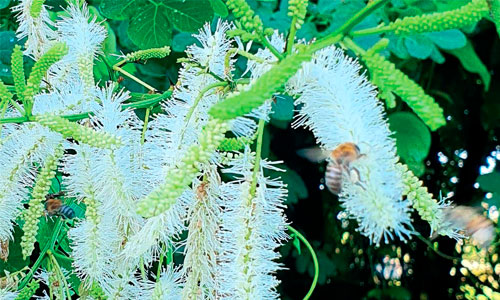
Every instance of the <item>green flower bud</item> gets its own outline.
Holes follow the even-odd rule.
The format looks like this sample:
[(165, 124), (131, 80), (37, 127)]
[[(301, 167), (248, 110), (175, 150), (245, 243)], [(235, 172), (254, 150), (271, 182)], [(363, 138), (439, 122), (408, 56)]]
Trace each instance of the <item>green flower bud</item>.
[(198, 172), (199, 167), (203, 164), (209, 161), (210, 157), (220, 144), (224, 137), (225, 132), (228, 130), (228, 125), (220, 120), (216, 119), (209, 120), (199, 138), (198, 144), (190, 147), (182, 159), (172, 168), (167, 171), (166, 182), (152, 192), (144, 199), (139, 202), (137, 212), (144, 217), (151, 217), (156, 216), (164, 212), (170, 208), (189, 185)]
[(451, 29), (466, 27), (474, 24), (488, 14), (488, 6), (486, 0), (472, 0), (470, 3), (454, 10), (417, 16), (407, 17), (395, 21), (389, 25), (396, 35), (441, 31)]
[(404, 186), (403, 193), (411, 203), (412, 207), (416, 210), (423, 220), (427, 221), (430, 225), (432, 230), (440, 234), (439, 230), (444, 221), (444, 215), (442, 211), (443, 205), (433, 198), (432, 194), (428, 192), (427, 188), (423, 186), (423, 182), (410, 171), (406, 165), (399, 163), (397, 165), (401, 172)]
[(0, 78), (0, 99), (2, 103), (7, 103), (12, 100), (13, 96), (12, 93), (9, 92), (7, 88), (4, 84), (2, 80)]
[(35, 117), (36, 121), (52, 130), (61, 134), (66, 138), (71, 137), (80, 142), (97, 148), (108, 149), (113, 149), (121, 145), (121, 141), (120, 138), (106, 132), (99, 132), (91, 129), (91, 128), (75, 123), (56, 115), (48, 113), (48, 114), (39, 115)]
[(140, 60), (146, 60), (152, 58), (163, 58), (169, 55), (170, 53), (170, 47), (166, 46), (165, 47), (159, 48), (153, 48), (145, 50), (141, 50), (127, 54), (125, 58), (126, 62), (132, 62)]
[(32, 298), (39, 287), (40, 286), (38, 281), (36, 280), (31, 280), (28, 284), (27, 286), (26, 286), (20, 291), (15, 299), (16, 300), (27, 300), (32, 299)]
[(245, 0), (228, 0), (226, 3), (227, 7), (233, 12), (234, 16), (238, 19), (245, 30), (251, 33), (258, 32), (258, 33), (263, 31), (263, 24), (260, 18), (255, 13), (248, 4)]
[(224, 138), (218, 148), (218, 150), (225, 151), (238, 151), (244, 149), (245, 146), (250, 144), (253, 141), (254, 137), (249, 137), (241, 136), (243, 137), (231, 138)]
[(11, 64), (12, 74), (16, 90), (17, 96), (20, 100), (24, 100), (24, 93), (26, 88), (24, 68), (23, 61), (23, 54), (20, 45), (16, 45), (13, 50), (11, 58)]
[(46, 160), (45, 164), (36, 177), (35, 184), (33, 188), (31, 198), (28, 209), (24, 211), (24, 218), (25, 222), (23, 228), (24, 234), (21, 239), (22, 254), (24, 259), (30, 256), (34, 248), (34, 244), (36, 240), (36, 236), (38, 229), (39, 218), (43, 215), (44, 209), (43, 201), (45, 200), (45, 196), (48, 192), (52, 183), (52, 179), (56, 174), (56, 170), (59, 160), (64, 153), (64, 148), (60, 144), (55, 150), (54, 154)]
[(212, 116), (223, 120), (227, 120), (250, 113), (253, 109), (262, 105), (266, 100), (270, 99), (275, 91), (288, 81), (301, 67), (303, 62), (311, 60), (312, 56), (310, 53), (299, 53), (288, 56), (275, 66), (265, 73), (253, 83), (249, 90), (243, 91), (224, 100), (212, 106), (209, 112)]
[(44, 3), (44, 0), (33, 0), (31, 4), (30, 10), (30, 14), (32, 18), (36, 18), (35, 19), (39, 17)]
[(442, 109), (431, 96), (427, 95), (421, 87), (402, 72), (392, 63), (380, 55), (369, 49), (362, 58), (370, 72), (371, 76), (371, 82), (377, 86), (380, 90), (382, 95), (386, 95), (393, 92), (401, 97), (425, 123), (433, 131), (446, 124)]
[(44, 77), (50, 66), (52, 66), (55, 62), (59, 61), (62, 57), (68, 53), (68, 47), (63, 43), (57, 42), (36, 62), (27, 81), (26, 89), (24, 95), (24, 99), (27, 100), (32, 101), (34, 95), (38, 92), (42, 78)]
[(297, 30), (300, 29), (304, 22), (304, 21), (307, 11), (308, 0), (289, 0), (289, 4), (288, 9), (289, 10), (288, 15), (289, 16), (293, 18), (296, 18), (296, 21), (295, 26)]

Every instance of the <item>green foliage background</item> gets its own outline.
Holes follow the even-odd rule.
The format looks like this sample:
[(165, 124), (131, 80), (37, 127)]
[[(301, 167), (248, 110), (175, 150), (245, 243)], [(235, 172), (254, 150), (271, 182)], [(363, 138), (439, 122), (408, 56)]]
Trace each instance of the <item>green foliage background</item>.
[[(499, 153), (500, 105), (500, 43), (493, 23), (484, 20), (470, 27), (408, 36), (384, 35), (390, 42), (382, 53), (437, 101), (444, 111), (448, 124), (433, 133), (400, 98), (392, 94), (383, 94), (391, 130), (395, 131), (398, 154), (416, 175), (422, 178), (433, 194), (454, 192), (453, 200), (458, 204), (477, 205), (482, 201), (500, 208), (500, 170), (480, 176), (480, 166), (485, 165), (493, 150)], [(314, 299), (355, 299), (361, 298), (386, 299), (438, 299), (453, 298), (459, 293), (460, 277), (448, 275), (455, 263), (442, 258), (418, 240), (376, 248), (354, 232), (355, 224), (337, 218), (341, 210), (337, 198), (321, 187), (325, 169), (323, 165), (312, 164), (298, 157), (294, 151), (314, 145), (313, 135), (303, 130), (292, 130), (290, 126), (293, 116), (293, 99), (279, 94), (273, 104), (274, 113), (264, 135), (263, 157), (285, 161), (282, 167), (288, 172), (278, 174), (289, 187), (287, 216), (305, 234), (317, 251), (320, 264), (319, 286), (313, 295)], [(218, 17), (233, 19), (222, 0), (89, 0), (90, 10), (109, 32), (103, 51), (94, 69), (96, 81), (119, 80), (109, 67), (118, 61), (116, 54), (169, 45), (174, 52), (166, 59), (149, 59), (146, 64), (128, 64), (126, 70), (162, 92), (177, 82), (178, 60), (186, 47), (196, 41), (191, 35), (206, 22), (215, 22)], [(335, 30), (366, 4), (364, 0), (310, 0), (306, 21), (297, 34), (298, 38), (309, 40), (323, 37)], [(387, 6), (378, 10), (356, 26), (354, 31), (374, 27), (381, 22), (388, 23), (398, 18), (454, 9), (469, 2), (465, 0), (392, 0)], [(300, 254), (291, 242), (282, 248), (283, 262), (288, 269), (278, 274), (282, 281), (281, 290), (284, 299), (297, 299), (307, 291), (313, 272), (312, 261), (303, 248)], [(0, 77), (5, 83), (12, 84), (10, 58), (14, 44), (23, 44), (15, 38), (16, 24), (10, 10), (16, 1), (0, 0)], [(290, 25), (286, 0), (247, 0), (266, 25), (286, 34)], [(406, 254), (410, 257), (399, 284), (384, 280), (375, 268), (386, 255), (397, 257)], [(8, 262), (0, 261), (0, 271), (15, 271), (32, 263), (22, 259), (19, 244), (12, 244)], [(50, 241), (55, 222), (42, 220), (38, 240), (40, 250)], [(120, 84), (133, 92), (134, 99), (151, 97), (144, 88), (126, 77)], [(354, 38), (355, 42), (365, 49), (372, 47), (383, 35), (375, 34)], [(437, 240), (441, 251), (456, 256), (453, 241), (442, 238)], [(54, 17), (63, 13), (64, 1), (52, 0), (45, 3), (55, 9)], [(60, 234), (64, 251), (71, 253), (64, 229)], [(247, 62), (240, 58), (237, 72), (243, 72)], [(425, 224), (417, 222), (416, 229), (421, 232), (429, 231)], [(84, 208), (72, 204), (78, 216), (83, 216)], [(25, 69), (28, 74), (33, 63), (25, 59)], [(60, 261), (61, 265), (70, 269), (70, 261)], [(70, 282), (77, 286), (79, 280), (73, 275)], [(143, 118), (144, 109), (138, 109), (137, 114)], [(15, 240), (21, 235), (20, 229), (15, 231)], [(447, 156), (448, 162), (438, 159)], [(477, 181), (480, 188), (473, 187)]]

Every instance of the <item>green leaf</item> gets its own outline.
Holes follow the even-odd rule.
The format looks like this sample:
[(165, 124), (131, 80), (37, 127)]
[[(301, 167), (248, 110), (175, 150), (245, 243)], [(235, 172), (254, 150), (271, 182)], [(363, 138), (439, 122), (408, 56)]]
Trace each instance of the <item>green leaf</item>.
[(447, 51), (452, 54), (458, 58), (465, 69), (470, 72), (479, 74), (484, 84), (485, 92), (489, 89), (490, 82), (491, 80), (491, 76), (486, 67), (482, 62), (476, 53), (472, 44), (468, 41), (464, 47)]
[(208, 0), (164, 0), (159, 2), (159, 3), (165, 10), (166, 15), (175, 28), (181, 31), (186, 31), (191, 32), (196, 30), (203, 26), (203, 24), (212, 20), (213, 16), (213, 9)]
[(141, 49), (146, 49), (170, 45), (172, 40), (172, 29), (166, 15), (166, 9), (162, 6), (149, 5), (143, 8), (131, 21), (128, 28), (128, 34), (131, 40)]
[(152, 5), (146, 0), (124, 0), (126, 1), (120, 0), (103, 0), (100, 4), (100, 8), (103, 15), (110, 19), (123, 20), (133, 17), (136, 13), (141, 11), (142, 6), (148, 5), (148, 6)]
[(480, 188), (485, 191), (494, 192), (500, 192), (500, 172), (495, 172), (487, 174), (481, 175), (477, 178), (477, 182), (480, 184)]
[(426, 33), (425, 35), (428, 37), (439, 47), (446, 50), (450, 50), (464, 47), (466, 45), (467, 41), (466, 37), (460, 30), (456, 29), (447, 30), (443, 31)]
[(193, 37), (191, 33), (186, 33), (183, 32), (176, 34), (173, 39), (172, 46), (173, 51), (178, 52), (184, 52), (188, 46), (192, 45), (193, 44), (198, 44), (198, 40), (194, 37)]
[(405, 37), (404, 42), (406, 47), (409, 54), (414, 57), (420, 59), (426, 59), (432, 54), (433, 45), (430, 39), (423, 35), (413, 35), (415, 36)]
[(0, 9), (2, 9), (8, 7), (10, 3), (10, 0), (0, 0)]
[(228, 10), (225, 4), (222, 0), (210, 0), (210, 3), (214, 12), (221, 17), (224, 18), (228, 16)]
[(412, 113), (408, 112), (397, 112), (389, 115), (388, 119), (390, 127), (390, 130), (394, 132), (394, 138), (396, 139), (397, 153), (405, 162), (421, 162), (426, 158), (429, 152), (431, 143), (431, 136), (428, 128), (419, 118)]
[(274, 99), (276, 100), (272, 102), (272, 111), (271, 118), (281, 121), (290, 121), (293, 117), (294, 111), (293, 113), (294, 106), (293, 102), (293, 98), (288, 96), (282, 95), (277, 95)]

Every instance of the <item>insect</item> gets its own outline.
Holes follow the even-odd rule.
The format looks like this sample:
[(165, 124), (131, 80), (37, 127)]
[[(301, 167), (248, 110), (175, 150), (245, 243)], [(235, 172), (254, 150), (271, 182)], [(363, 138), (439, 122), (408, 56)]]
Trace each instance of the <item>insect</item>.
[(471, 237), (481, 248), (487, 248), (494, 239), (495, 231), (494, 223), (475, 209), (476, 208), (465, 206), (455, 206), (455, 207), (444, 208), (445, 219), (451, 226), (463, 229), (466, 235)]
[(354, 182), (359, 182), (359, 173), (357, 169), (350, 167), (351, 163), (363, 156), (360, 151), (359, 147), (354, 143), (350, 142), (346, 142), (341, 144), (332, 151), (327, 151), (317, 148), (311, 148), (299, 150), (297, 154), (314, 162), (320, 162), (329, 157), (329, 160), (325, 174), (325, 179), (326, 185), (330, 192), (336, 195), (340, 194), (344, 176), (347, 175), (350, 180)]
[(51, 216), (61, 216), (67, 219), (71, 219), (75, 217), (75, 213), (73, 209), (66, 205), (64, 205), (60, 199), (55, 198), (55, 195), (47, 195), (47, 199), (45, 203), (45, 207), (48, 215)]
[(9, 239), (5, 239), (7, 240), (0, 240), (0, 259), (4, 260), (2, 261), (7, 261), (7, 259), (9, 255)]

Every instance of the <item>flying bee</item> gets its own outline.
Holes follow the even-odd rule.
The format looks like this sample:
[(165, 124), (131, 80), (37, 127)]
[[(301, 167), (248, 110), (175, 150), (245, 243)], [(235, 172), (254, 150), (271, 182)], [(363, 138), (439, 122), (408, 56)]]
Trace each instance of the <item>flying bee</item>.
[(454, 207), (449, 207), (444, 209), (444, 217), (446, 222), (451, 226), (462, 229), (464, 233), (477, 243), (479, 247), (486, 248), (490, 245), (494, 238), (495, 234), (495, 227), (493, 222), (475, 209), (476, 208), (465, 206), (456, 206)]
[(297, 154), (314, 162), (320, 162), (326, 159), (328, 159), (327, 169), (325, 173), (325, 182), (329, 191), (336, 195), (339, 195), (341, 191), (343, 179), (345, 176), (355, 183), (359, 181), (359, 171), (351, 166), (351, 163), (363, 156), (360, 151), (359, 147), (354, 143), (350, 142), (346, 142), (341, 144), (332, 151), (323, 150), (317, 147), (299, 150)]
[(47, 201), (46, 199), (45, 205), (46, 211), (49, 216), (61, 216), (64, 218), (68, 219), (72, 219), (75, 217), (75, 213), (73, 209), (68, 206), (64, 204), (63, 204), (61, 200), (57, 198), (55, 198), (55, 195), (47, 195)]

